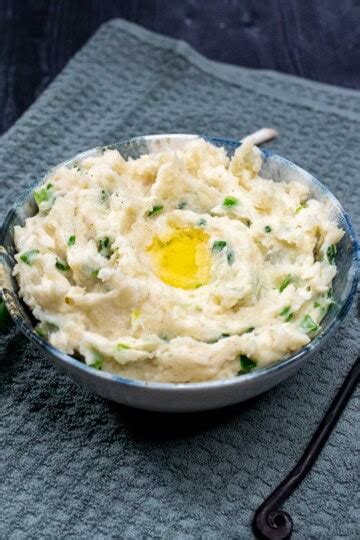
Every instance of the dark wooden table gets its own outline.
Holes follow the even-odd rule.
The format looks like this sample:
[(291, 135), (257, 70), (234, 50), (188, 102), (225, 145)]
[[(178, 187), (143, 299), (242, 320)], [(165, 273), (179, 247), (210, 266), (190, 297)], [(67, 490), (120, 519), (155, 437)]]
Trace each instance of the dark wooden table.
[(159, 32), (187, 41), (199, 51), (210, 58), (255, 68), (273, 69), (329, 83), (360, 89), (360, 0), (0, 0), (0, 133), (5, 132), (46, 87), (71, 57), (85, 42), (103, 22), (114, 17), (122, 17)]

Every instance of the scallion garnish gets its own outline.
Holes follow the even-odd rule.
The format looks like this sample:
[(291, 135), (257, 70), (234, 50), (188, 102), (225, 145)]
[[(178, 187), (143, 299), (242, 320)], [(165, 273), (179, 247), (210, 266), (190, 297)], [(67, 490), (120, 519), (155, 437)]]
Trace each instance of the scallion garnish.
[(245, 355), (242, 354), (239, 356), (240, 368), (239, 374), (247, 373), (254, 369), (256, 367), (257, 363), (256, 361), (252, 359)]
[(238, 204), (239, 203), (239, 199), (233, 196), (228, 196), (224, 198), (223, 205), (226, 208), (230, 208)]
[(222, 251), (225, 247), (227, 244), (227, 242), (223, 240), (215, 240), (212, 247), (212, 251), (216, 253), (218, 253)]
[(96, 369), (101, 370), (103, 366), (104, 358), (103, 354), (102, 354), (98, 351), (94, 349), (92, 351), (92, 359), (90, 364), (88, 365), (91, 367)]
[(272, 228), (268, 225), (267, 224), (264, 228), (264, 230), (266, 233), (270, 233), (272, 230)]
[(296, 208), (295, 213), (298, 213), (305, 208), (307, 208), (307, 203), (305, 202), (306, 203), (301, 203), (299, 207)]
[(337, 251), (337, 249), (335, 245), (332, 245), (328, 247), (326, 253), (328, 260), (330, 264), (334, 264)]
[(319, 328), (319, 326), (313, 321), (312, 317), (308, 314), (303, 318), (301, 325), (301, 326), (305, 331), (307, 333), (312, 333), (318, 330)]
[(283, 308), (283, 310), (278, 314), (283, 317), (284, 317), (284, 321), (286, 322), (290, 321), (293, 317), (294, 315), (291, 311), (291, 307), (289, 306), (287, 306)]
[(158, 206), (154, 206), (151, 211), (150, 210), (147, 214), (148, 217), (153, 217), (161, 212), (164, 208), (164, 206), (160, 205), (156, 205)]
[(246, 333), (250, 333), (254, 331), (255, 327), (250, 327), (246, 329), (245, 332)]
[(70, 266), (66, 262), (59, 259), (57, 259), (55, 265), (55, 267), (59, 270), (63, 272), (70, 270)]
[(34, 261), (34, 260), (39, 253), (39, 250), (35, 249), (22, 253), (20, 256), (20, 260), (26, 264), (30, 266), (31, 266)]
[(293, 281), (293, 276), (290, 274), (288, 274), (282, 281), (278, 289), (281, 294), (287, 286)]
[(100, 269), (91, 269), (89, 273), (92, 278), (97, 278), (100, 271)]
[(333, 298), (332, 290), (330, 287), (327, 292), (318, 298), (314, 305), (315, 308), (320, 309), (320, 314), (321, 318), (325, 316), (328, 311), (332, 306), (336, 304), (336, 303)]
[(97, 248), (99, 253), (106, 258), (110, 258), (112, 253), (111, 246), (110, 238), (108, 237), (104, 237), (98, 241)]
[(116, 346), (118, 350), (127, 350), (131, 348), (127, 345), (123, 343), (118, 343), (117, 346)]
[(52, 332), (56, 332), (60, 329), (59, 328), (58, 326), (50, 322), (44, 322), (38, 323), (35, 328), (35, 331), (39, 336), (47, 339)]
[(41, 188), (38, 190), (34, 191), (34, 198), (39, 208), (40, 208), (41, 203), (46, 202), (52, 201), (54, 198), (54, 194), (52, 190), (54, 184), (48, 183), (46, 187)]
[(74, 245), (76, 240), (76, 236), (75, 235), (71, 235), (68, 239), (67, 241), (67, 245), (70, 247)]

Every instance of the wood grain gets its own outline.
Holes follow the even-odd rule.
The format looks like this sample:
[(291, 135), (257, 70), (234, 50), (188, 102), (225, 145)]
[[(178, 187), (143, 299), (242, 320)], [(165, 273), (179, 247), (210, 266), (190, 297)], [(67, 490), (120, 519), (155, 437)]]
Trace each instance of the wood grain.
[(206, 56), (217, 60), (255, 68), (271, 69), (325, 82), (360, 89), (360, 0), (213, 0), (209, 2), (196, 0), (0, 0), (0, 133), (5, 132), (36, 98), (59, 72), (75, 52), (80, 48), (102, 23), (114, 17), (122, 17), (155, 31), (185, 40)]

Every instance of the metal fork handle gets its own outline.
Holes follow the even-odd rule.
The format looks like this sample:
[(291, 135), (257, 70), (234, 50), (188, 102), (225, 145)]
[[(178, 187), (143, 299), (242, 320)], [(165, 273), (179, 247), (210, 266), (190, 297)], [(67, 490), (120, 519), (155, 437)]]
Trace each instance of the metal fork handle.
[(300, 459), (296, 465), (283, 481), (262, 504), (255, 513), (252, 525), (256, 538), (268, 540), (285, 540), (291, 537), (293, 526), (293, 522), (291, 516), (286, 512), (279, 508), (298, 486), (309, 472), (314, 464), (360, 380), (360, 355), (350, 370), (343, 383), (340, 389), (336, 395)]

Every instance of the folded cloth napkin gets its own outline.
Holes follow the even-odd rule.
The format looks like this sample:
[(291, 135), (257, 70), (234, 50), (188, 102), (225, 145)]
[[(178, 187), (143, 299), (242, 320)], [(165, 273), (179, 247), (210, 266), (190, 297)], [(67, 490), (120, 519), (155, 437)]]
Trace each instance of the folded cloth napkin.
[[(184, 416), (170, 416), (136, 411), (105, 401), (71, 382), (10, 325), (0, 338), (2, 411), (1, 417), (3, 470), (1, 537), (6, 538), (129, 538), (154, 537), (177, 538), (251, 538), (251, 520), (255, 509), (294, 465), (357, 354), (359, 337), (355, 308), (318, 356), (307, 363), (296, 376), (255, 400), (222, 411)], [(50, 167), (84, 149), (144, 134), (170, 132), (204, 133), (239, 138), (263, 126), (275, 126), (282, 135), (272, 148), (317, 175), (340, 199), (358, 227), (360, 223), (359, 203), (360, 93), (265, 71), (255, 71), (208, 61), (185, 44), (151, 33), (125, 21), (115, 20), (105, 24), (26, 113), (0, 140), (1, 188), (0, 212), (2, 220), (11, 203), (30, 183)], [(356, 504), (359, 402), (354, 395), (309, 477), (284, 505), (294, 519), (294, 538), (355, 538), (359, 528)]]

